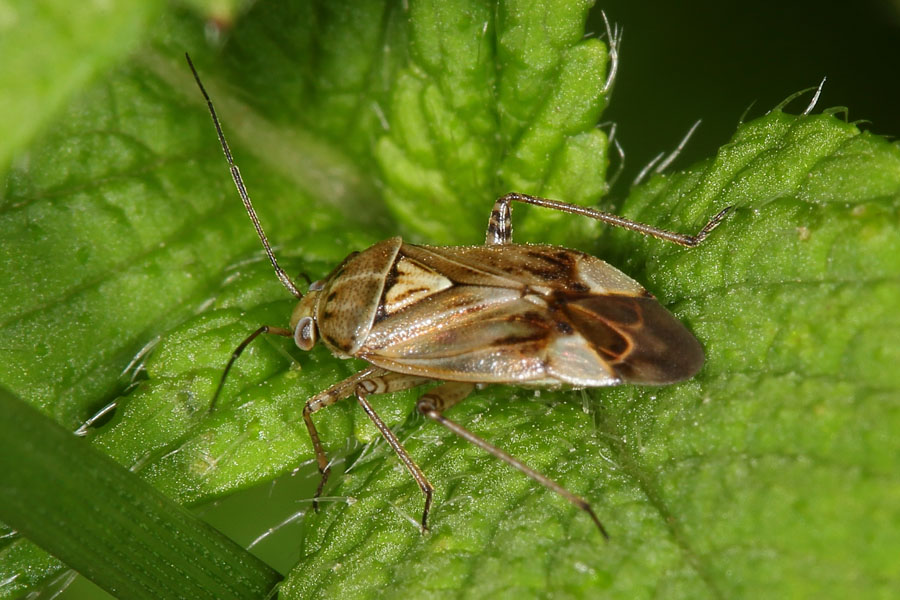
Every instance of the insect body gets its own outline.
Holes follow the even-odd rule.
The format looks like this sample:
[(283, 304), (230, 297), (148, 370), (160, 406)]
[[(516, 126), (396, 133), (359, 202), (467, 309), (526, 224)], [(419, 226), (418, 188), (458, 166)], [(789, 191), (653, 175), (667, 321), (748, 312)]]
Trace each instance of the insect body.
[(513, 383), (536, 387), (596, 387), (624, 383), (662, 384), (691, 377), (703, 365), (703, 352), (697, 340), (639, 284), (602, 261), (584, 253), (555, 246), (508, 244), (454, 247), (408, 245), (395, 236), (350, 258), (326, 280), (315, 285), (296, 308), (290, 325), (300, 348), (311, 348), (318, 336), (335, 355), (361, 358), (388, 371), (439, 380), (475, 383)]
[(214, 404), (233, 362), (253, 339), (264, 333), (292, 337), (299, 348), (309, 351), (320, 339), (336, 356), (363, 358), (370, 366), (308, 399), (302, 413), (312, 441), (321, 478), (316, 497), (320, 495), (329, 475), (328, 461), (312, 418), (314, 412), (353, 395), (418, 483), (426, 499), (421, 524), (425, 531), (434, 488), (391, 431), (381, 420), (368, 401), (369, 395), (392, 392), (441, 381), (418, 400), (416, 410), (548, 487), (588, 513), (605, 537), (609, 537), (588, 502), (445, 417), (443, 413), (469, 395), (478, 384), (498, 383), (541, 388), (587, 388), (629, 383), (666, 384), (690, 378), (701, 368), (705, 356), (697, 339), (638, 283), (601, 260), (579, 251), (548, 245), (525, 245), (512, 243), (511, 202), (521, 202), (585, 216), (687, 246), (696, 246), (722, 221), (729, 209), (721, 210), (695, 237), (670, 232), (576, 205), (522, 194), (507, 194), (494, 203), (484, 245), (440, 247), (408, 244), (396, 236), (350, 256), (323, 280), (312, 283), (304, 295), (279, 266), (256, 215), (210, 100), (191, 65), (212, 117), (236, 187), (279, 279), (299, 300), (290, 319), (290, 328), (262, 326), (237, 347), (226, 367), (213, 400)]

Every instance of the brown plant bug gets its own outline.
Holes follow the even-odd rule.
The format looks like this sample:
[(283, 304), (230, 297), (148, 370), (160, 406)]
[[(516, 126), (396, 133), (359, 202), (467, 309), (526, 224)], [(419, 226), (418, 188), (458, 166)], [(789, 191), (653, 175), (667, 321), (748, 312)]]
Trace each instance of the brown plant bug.
[(567, 499), (590, 516), (606, 540), (609, 535), (588, 502), (444, 416), (444, 412), (466, 398), (478, 385), (495, 383), (537, 388), (583, 388), (627, 384), (663, 385), (688, 379), (699, 371), (705, 358), (698, 340), (642, 286), (612, 266), (588, 254), (556, 246), (512, 243), (511, 202), (521, 202), (587, 217), (687, 247), (697, 247), (732, 209), (722, 209), (694, 236), (671, 232), (585, 207), (513, 192), (496, 200), (490, 216), (485, 245), (440, 247), (408, 244), (396, 236), (348, 257), (324, 279), (311, 283), (304, 295), (279, 265), (256, 214), (209, 97), (189, 57), (185, 56), (205, 99), (235, 186), (279, 280), (299, 301), (292, 313), (289, 328), (260, 326), (235, 349), (224, 370), (210, 406), (212, 411), (230, 369), (243, 350), (261, 333), (291, 337), (301, 350), (311, 350), (320, 337), (334, 355), (344, 358), (356, 357), (369, 362), (370, 366), (308, 399), (302, 413), (312, 442), (321, 478), (315, 497), (319, 498), (330, 473), (329, 464), (311, 416), (319, 410), (353, 395), (413, 477), (426, 497), (420, 526), (425, 533), (434, 487), (369, 403), (368, 395), (399, 391), (441, 381), (417, 401), (417, 411)]

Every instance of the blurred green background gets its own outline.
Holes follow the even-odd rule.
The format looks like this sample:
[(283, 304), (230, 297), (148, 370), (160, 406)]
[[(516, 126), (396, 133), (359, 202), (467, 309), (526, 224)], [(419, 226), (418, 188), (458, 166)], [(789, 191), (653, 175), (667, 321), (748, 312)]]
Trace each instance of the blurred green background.
[[(624, 30), (619, 72), (611, 103), (603, 118), (618, 123), (617, 136), (626, 153), (626, 167), (614, 192), (620, 197), (643, 166), (660, 152), (674, 149), (695, 121), (702, 118), (702, 123), (673, 167), (682, 168), (710, 155), (731, 136), (742, 114), (750, 107), (745, 120), (761, 115), (796, 91), (818, 85), (823, 77), (828, 77), (817, 107), (848, 106), (850, 120), (868, 120), (867, 130), (892, 138), (900, 133), (900, 3), (889, 0), (864, 0), (852, 3), (804, 0), (789, 2), (769, 0), (742, 3), (708, 0), (632, 2), (624, 0), (608, 0), (597, 3), (591, 25), (593, 32), (602, 33), (604, 28), (599, 9)], [(799, 97), (789, 108), (789, 112), (802, 112), (812, 93)]]

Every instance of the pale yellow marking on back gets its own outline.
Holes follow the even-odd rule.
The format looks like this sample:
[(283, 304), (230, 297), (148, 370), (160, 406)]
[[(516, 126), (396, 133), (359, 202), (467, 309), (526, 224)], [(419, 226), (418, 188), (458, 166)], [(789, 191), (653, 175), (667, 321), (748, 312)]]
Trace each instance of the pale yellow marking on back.
[(390, 288), (385, 291), (384, 302), (384, 310), (387, 315), (392, 314), (431, 295), (446, 289), (452, 286), (452, 282), (442, 275), (418, 263), (407, 258), (401, 258), (396, 265), (396, 278)]

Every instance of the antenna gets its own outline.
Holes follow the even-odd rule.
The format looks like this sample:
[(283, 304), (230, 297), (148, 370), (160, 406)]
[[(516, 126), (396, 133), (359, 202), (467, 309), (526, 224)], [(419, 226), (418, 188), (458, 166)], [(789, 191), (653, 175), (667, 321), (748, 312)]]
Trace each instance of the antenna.
[(278, 263), (258, 218), (240, 174), (239, 169), (234, 161), (213, 105), (188, 54), (184, 54), (197, 84), (206, 101), (212, 119), (223, 151), (229, 166), (230, 173), (246, 210), (255, 228), (261, 242), (278, 278), (286, 289), (299, 299), (304, 295), (291, 280), (287, 274)]

